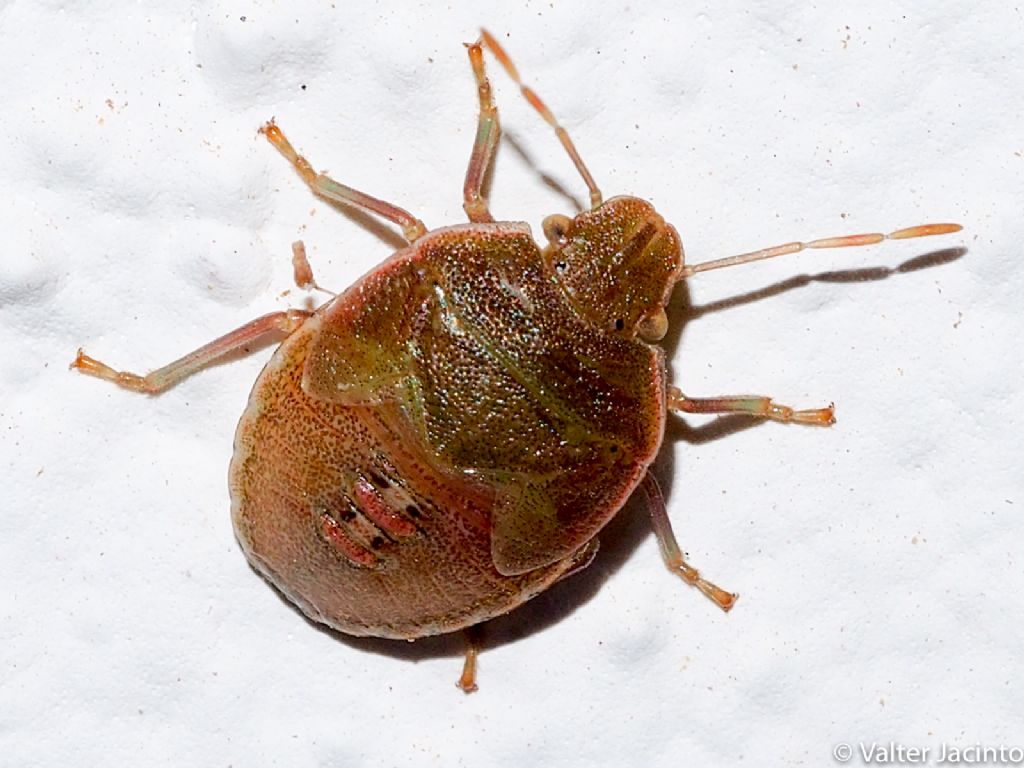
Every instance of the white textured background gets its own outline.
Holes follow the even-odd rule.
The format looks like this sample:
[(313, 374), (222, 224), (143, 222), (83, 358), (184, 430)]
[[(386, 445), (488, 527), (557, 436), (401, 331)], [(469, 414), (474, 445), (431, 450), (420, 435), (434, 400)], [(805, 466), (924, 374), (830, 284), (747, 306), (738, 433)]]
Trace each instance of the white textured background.
[[(117, 3), (9, 2), (0, 3), (0, 92), (3, 96), (0, 196), (0, 766), (14, 766), (709, 765), (830, 765), (837, 742), (1024, 746), (1024, 587), (1021, 459), (1024, 152), (1024, 20), (1010, 2), (843, 3), (538, 3), (500, 11), (476, 3), (372, 4), (360, 9), (314, 2)], [(839, 424), (830, 430), (698, 421), (672, 429), (659, 468), (678, 535), (698, 567), (744, 597), (728, 617), (664, 571), (642, 511), (628, 509), (610, 527), (593, 568), (490, 627), (477, 695), (459, 693), (460, 638), (409, 644), (346, 641), (308, 624), (249, 569), (232, 536), (225, 479), (235, 422), (270, 348), (200, 374), (158, 399), (138, 396), (67, 371), (77, 345), (111, 364), (141, 371), (161, 364), (262, 313), (304, 303), (290, 283), (290, 241), (303, 237), (321, 283), (339, 290), (388, 254), (396, 239), (319, 203), (254, 130), (273, 114), (311, 160), (343, 181), (411, 209), (432, 227), (461, 220), (461, 182), (475, 126), (475, 92), (463, 47), (483, 22), (502, 37), (523, 73), (562, 118), (605, 192), (647, 196), (681, 231), (691, 262), (796, 239), (954, 219), (966, 226), (961, 236), (807, 255), (703, 276), (679, 292), (670, 347), (674, 380), (695, 396), (761, 391), (800, 407), (837, 402)], [(581, 202), (585, 192), (555, 140), (491, 63), (507, 134), (493, 178), (493, 212), (538, 226), (545, 213), (572, 211), (572, 201), (542, 181), (547, 175)]]

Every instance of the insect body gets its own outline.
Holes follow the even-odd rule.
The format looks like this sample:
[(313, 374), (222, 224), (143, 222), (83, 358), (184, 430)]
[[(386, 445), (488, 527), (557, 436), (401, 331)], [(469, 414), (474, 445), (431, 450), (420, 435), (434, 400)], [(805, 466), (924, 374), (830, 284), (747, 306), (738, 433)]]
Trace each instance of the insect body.
[[(428, 233), (304, 323), (282, 346), (258, 381), (239, 428), (231, 476), (236, 528), (253, 561), (311, 614), (347, 632), (405, 638), (458, 629), (505, 612), (542, 589), (585, 558), (589, 542), (632, 492), (658, 451), (667, 408), (662, 350), (632, 338), (636, 331), (609, 333), (577, 314), (559, 284), (554, 252), (544, 258), (524, 226), (488, 223), (451, 227)], [(590, 217), (625, 224), (639, 264), (672, 276), (680, 268), (676, 234), (642, 200), (622, 199)], [(290, 425), (300, 413), (303, 425)]]
[[(545, 247), (536, 245), (526, 224), (492, 221), (481, 187), (499, 138), (498, 117), (482, 62), (485, 45), (519, 84), (518, 73), (496, 41), (485, 32), (481, 42), (468, 47), (480, 99), (478, 130), (466, 176), (464, 200), (470, 223), (429, 231), (414, 215), (317, 174), (272, 122), (261, 130), (318, 195), (379, 214), (400, 226), (410, 243), (338, 297), (311, 313), (295, 310), (267, 315), (146, 376), (118, 372), (80, 352), (72, 367), (131, 389), (157, 393), (215, 359), (270, 331), (289, 334), (257, 380), (238, 428), (230, 474), (233, 519), (238, 538), (253, 565), (310, 617), (347, 633), (409, 639), (466, 628), (507, 612), (591, 560), (600, 530), (638, 488), (644, 495), (667, 566), (728, 611), (736, 597), (705, 580), (682, 558), (649, 467), (661, 446), (667, 411), (744, 414), (781, 421), (825, 425), (833, 422), (832, 407), (795, 411), (764, 397), (689, 398), (667, 383), (664, 353), (656, 344), (667, 331), (666, 303), (676, 282), (697, 272), (801, 250), (855, 245), (957, 231), (957, 225), (925, 225), (882, 235), (856, 235), (782, 246), (685, 267), (679, 234), (646, 201), (631, 197), (604, 199), (564, 129), (534, 92), (520, 84), (523, 94), (553, 127), (589, 188), (592, 208), (572, 218), (554, 214), (544, 221)], [(301, 251), (295, 250), (302, 283), (313, 283)], [(461, 685), (472, 689), (472, 651)]]

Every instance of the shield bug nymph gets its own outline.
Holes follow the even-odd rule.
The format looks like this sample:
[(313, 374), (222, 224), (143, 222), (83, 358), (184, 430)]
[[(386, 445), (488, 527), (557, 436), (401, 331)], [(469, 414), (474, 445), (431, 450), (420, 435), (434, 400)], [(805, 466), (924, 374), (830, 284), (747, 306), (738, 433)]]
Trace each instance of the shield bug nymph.
[[(353, 635), (407, 639), (467, 629), (516, 607), (591, 561), (601, 529), (635, 491), (643, 495), (667, 567), (728, 611), (737, 597), (707, 580), (685, 560), (673, 534), (660, 490), (649, 469), (661, 446), (668, 412), (726, 414), (821, 426), (833, 423), (833, 406), (796, 410), (762, 396), (690, 398), (668, 383), (661, 341), (669, 325), (665, 308), (675, 284), (698, 273), (813, 248), (834, 248), (956, 232), (958, 224), (929, 224), (882, 234), (849, 235), (783, 245), (690, 266), (684, 264), (680, 234), (647, 201), (626, 195), (605, 200), (568, 134), (533, 90), (526, 86), (500, 44), (486, 31), (468, 50), (479, 98), (478, 123), (462, 193), (469, 222), (430, 230), (410, 212), (318, 174), (272, 121), (260, 130), (317, 196), (378, 215), (400, 227), (409, 244), (314, 312), (293, 310), (268, 314), (145, 376), (116, 371), (79, 351), (72, 367), (132, 390), (157, 394), (215, 360), (271, 333), (287, 336), (257, 379), (238, 427), (229, 474), (233, 521), (238, 539), (253, 566), (312, 619)], [(488, 49), (555, 133), (588, 188), (591, 207), (575, 216), (551, 215), (542, 223), (546, 244), (537, 245), (526, 223), (493, 221), (483, 189), (484, 177), (498, 147), (500, 123), (482, 58)], [(296, 283), (315, 286), (302, 246), (295, 244)], [(471, 643), (460, 686), (473, 690), (476, 651)]]

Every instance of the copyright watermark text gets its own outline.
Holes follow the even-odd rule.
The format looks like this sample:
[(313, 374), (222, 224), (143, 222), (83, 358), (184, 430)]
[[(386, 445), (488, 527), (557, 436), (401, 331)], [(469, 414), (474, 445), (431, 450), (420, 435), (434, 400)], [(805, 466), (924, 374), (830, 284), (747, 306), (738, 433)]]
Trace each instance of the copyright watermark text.
[(852, 743), (842, 742), (833, 746), (832, 755), (835, 761), (842, 764), (852, 763), (867, 765), (930, 765), (941, 766), (972, 765), (1011, 766), (1024, 765), (1024, 746), (998, 746), (941, 744), (936, 747), (910, 746), (894, 742), (860, 742)]

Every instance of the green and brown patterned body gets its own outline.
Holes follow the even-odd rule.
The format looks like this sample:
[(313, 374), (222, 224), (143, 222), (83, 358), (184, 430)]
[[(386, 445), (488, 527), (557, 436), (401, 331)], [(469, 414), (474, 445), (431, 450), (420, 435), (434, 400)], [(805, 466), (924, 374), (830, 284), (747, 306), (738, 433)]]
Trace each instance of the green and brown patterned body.
[[(252, 564), (312, 618), (350, 634), (408, 638), (451, 631), (508, 612), (590, 558), (596, 546), (595, 535), (625, 502), (656, 455), (664, 429), (666, 386), (663, 351), (635, 338), (637, 323), (660, 312), (682, 260), (677, 236), (645, 202), (622, 197), (565, 224), (542, 254), (524, 224), (472, 224), (435, 230), (398, 253), (312, 316), (282, 344), (256, 383), (238, 429), (230, 476), (235, 530)], [(638, 269), (657, 277), (603, 298), (595, 261), (604, 263), (609, 287)]]
[[(898, 230), (796, 241), (684, 267), (680, 236), (647, 202), (630, 196), (605, 199), (570, 138), (493, 36), (483, 30), (479, 41), (467, 46), (479, 98), (477, 128), (463, 187), (463, 207), (471, 223), (429, 231), (412, 213), (317, 173), (271, 120), (260, 130), (318, 197), (380, 217), (400, 227), (408, 245), (316, 312), (294, 309), (266, 314), (145, 375), (117, 370), (79, 350), (71, 367), (133, 391), (156, 394), (271, 333), (288, 335), (255, 384), (238, 427), (230, 473), (233, 521), (249, 562), (311, 618), (349, 634), (409, 639), (466, 628), (509, 611), (590, 561), (601, 529), (639, 488), (667, 567), (728, 612), (738, 597), (706, 579), (682, 556), (656, 479), (647, 471), (662, 443), (666, 412), (729, 415), (821, 426), (834, 424), (833, 406), (798, 410), (762, 395), (691, 397), (667, 383), (663, 351), (655, 345), (667, 332), (666, 305), (674, 284), (702, 272), (813, 249), (839, 248), (958, 232), (958, 224), (926, 224)], [(482, 58), (487, 48), (554, 132), (588, 188), (591, 207), (572, 218), (556, 214), (543, 221), (548, 244), (541, 251), (525, 224), (493, 222), (483, 183), (498, 145), (501, 126)], [(295, 281), (302, 287), (316, 286), (301, 243), (294, 243)], [(470, 643), (459, 687), (474, 691), (476, 647)]]

